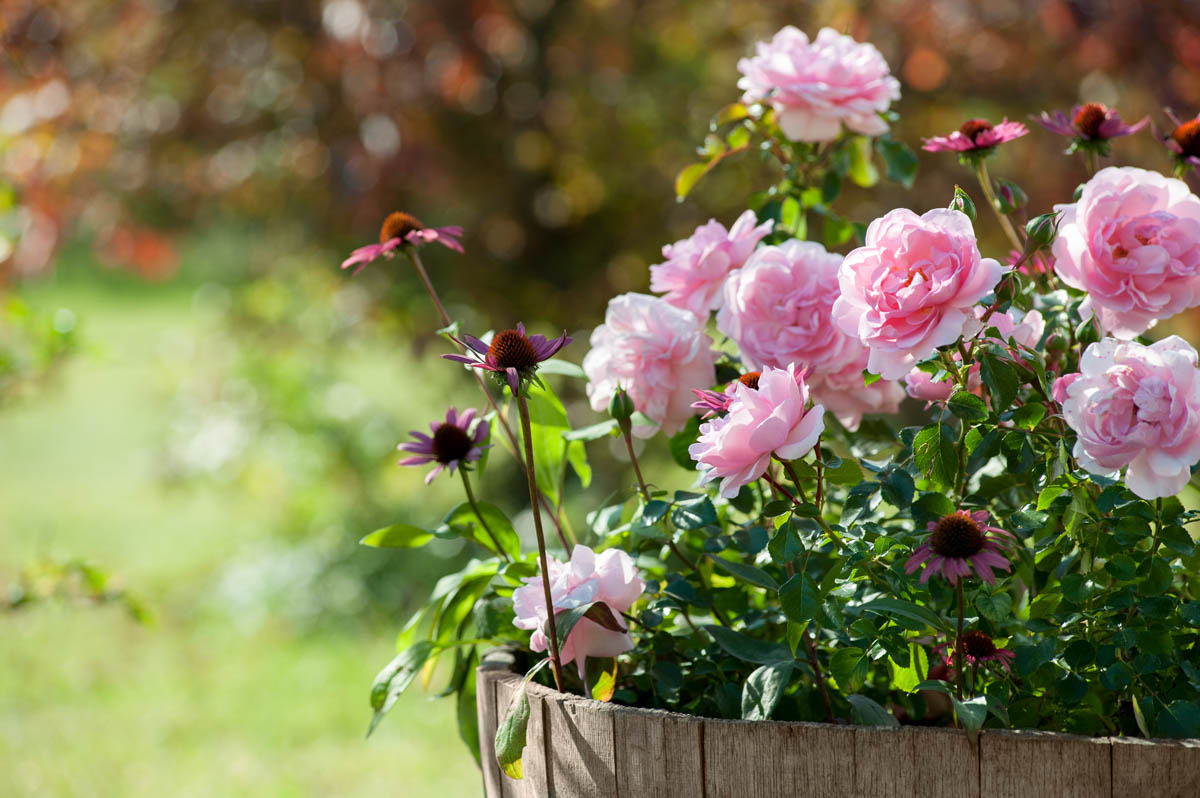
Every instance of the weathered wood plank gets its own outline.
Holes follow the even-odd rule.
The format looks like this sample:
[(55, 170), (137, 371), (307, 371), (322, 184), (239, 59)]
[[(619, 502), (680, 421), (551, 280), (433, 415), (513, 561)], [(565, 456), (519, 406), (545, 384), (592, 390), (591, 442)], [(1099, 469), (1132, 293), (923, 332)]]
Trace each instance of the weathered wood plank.
[[(515, 780), (502, 773), (499, 775), (501, 790), (498, 798), (543, 798), (549, 794), (546, 751), (546, 738), (544, 732), (544, 696), (538, 685), (530, 684), (526, 690), (527, 698), (530, 704), (530, 716), (527, 728), (526, 745), (522, 755), (523, 779)], [(511, 679), (501, 679), (495, 683), (498, 723), (506, 716), (508, 709), (521, 690), (522, 679), (518, 677)]]
[(559, 696), (558, 700), (545, 700), (548, 739), (554, 744), (549, 748), (550, 794), (557, 798), (616, 798), (617, 792), (614, 741), (614, 707), (587, 699)]
[(1113, 797), (1151, 795), (1157, 798), (1194, 798), (1200, 795), (1200, 741), (1151, 741), (1133, 738), (1110, 738), (1112, 750)]
[(951, 794), (958, 798), (980, 798), (980, 761), (978, 743), (971, 743), (964, 731), (955, 729), (931, 728), (913, 728), (911, 732), (913, 785), (912, 795), (916, 798), (940, 798)]
[(476, 670), (477, 714), (479, 725), (481, 767), (486, 798), (501, 798), (500, 771), (494, 752), (494, 740), (498, 724), (495, 685), (500, 679), (512, 676), (508, 672), (483, 668)]
[(1107, 738), (1093, 738), (1029, 731), (989, 731), (980, 734), (980, 793), (987, 796), (1020, 796), (1024, 798), (1105, 798), (1112, 796), (1111, 769), (1112, 746)]
[(855, 767), (855, 795), (864, 798), (895, 798), (899, 796), (911, 796), (914, 792), (914, 777), (913, 760), (915, 731), (910, 728), (880, 728), (860, 727), (855, 729), (854, 737)]
[(617, 791), (620, 796), (634, 798), (697, 798), (703, 795), (703, 721), (697, 718), (656, 710), (617, 708), (613, 711)]
[(704, 765), (706, 798), (795, 798), (798, 794), (810, 798), (843, 798), (854, 794), (854, 728), (849, 726), (832, 726), (821, 724), (706, 720), (704, 724)]

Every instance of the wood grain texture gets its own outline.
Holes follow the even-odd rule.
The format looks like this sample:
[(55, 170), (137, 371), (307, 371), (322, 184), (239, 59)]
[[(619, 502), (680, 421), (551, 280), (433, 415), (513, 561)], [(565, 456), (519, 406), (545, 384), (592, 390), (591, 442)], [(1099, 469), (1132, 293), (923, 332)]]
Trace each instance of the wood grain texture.
[(555, 700), (545, 700), (548, 739), (553, 743), (549, 751), (550, 795), (556, 798), (616, 798), (617, 793), (614, 741), (614, 707), (587, 699), (557, 696)]
[(496, 686), (499, 681), (507, 679), (513, 675), (505, 671), (480, 668), (476, 670), (477, 714), (479, 725), (480, 753), (481, 767), (486, 798), (501, 798), (500, 778), (501, 774), (494, 752), (494, 742), (498, 723), (496, 705)]
[[(526, 745), (522, 755), (523, 778), (518, 781), (500, 772), (500, 798), (544, 798), (549, 795), (546, 748), (547, 737), (544, 732), (545, 691), (535, 684), (530, 684), (526, 689), (527, 698), (530, 704), (530, 716), (527, 728)], [(521, 690), (521, 679), (498, 680), (495, 687), (498, 723), (504, 718), (510, 705)]]
[(1106, 798), (1112, 795), (1111, 772), (1111, 746), (1107, 738), (1092, 738), (1032, 731), (989, 731), (980, 734), (980, 793), (987, 796), (1018, 796), (1026, 798)]
[(1158, 798), (1195, 798), (1200, 795), (1200, 741), (1151, 741), (1133, 738), (1111, 738), (1112, 750), (1113, 796), (1154, 796)]
[[(912, 768), (915, 775), (912, 795), (916, 798), (940, 798), (951, 795), (961, 798), (980, 798), (980, 760), (978, 744), (972, 744), (962, 730), (944, 728), (914, 728), (912, 732)], [(989, 798), (1000, 798), (994, 795)]]
[(705, 798), (793, 798), (799, 794), (809, 798), (843, 798), (854, 794), (854, 727), (804, 723), (749, 722), (707, 719), (704, 724)]
[(915, 731), (910, 728), (873, 728), (862, 727), (854, 729), (854, 765), (855, 787), (854, 795), (864, 798), (894, 798), (898, 796), (911, 796), (914, 792), (914, 774), (913, 761)]
[(701, 719), (658, 710), (618, 708), (613, 711), (617, 793), (621, 796), (641, 796), (645, 798), (697, 798), (703, 795), (703, 733), (704, 723)]

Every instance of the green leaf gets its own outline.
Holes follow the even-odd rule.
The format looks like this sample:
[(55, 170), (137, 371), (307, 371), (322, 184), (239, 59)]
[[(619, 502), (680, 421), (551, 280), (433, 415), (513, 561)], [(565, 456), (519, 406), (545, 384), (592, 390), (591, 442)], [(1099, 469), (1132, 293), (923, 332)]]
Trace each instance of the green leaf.
[(692, 416), (681, 430), (670, 438), (668, 442), (668, 448), (671, 455), (677, 464), (690, 471), (696, 470), (697, 465), (688, 452), (689, 447), (694, 444), (699, 436), (699, 429), (701, 422), (699, 416)]
[[(574, 446), (582, 450), (582, 443), (577, 441), (568, 442), (563, 436), (571, 429), (564, 406), (547, 383), (530, 385), (528, 403), (536, 481), (540, 492), (554, 504), (558, 503), (564, 477), (568, 446)], [(581, 480), (585, 477), (580, 473)]]
[(781, 662), (762, 666), (751, 673), (744, 685), (742, 693), (742, 718), (746, 720), (766, 720), (770, 718), (788, 685), (794, 667), (791, 662)]
[(848, 220), (832, 215), (826, 215), (822, 227), (822, 238), (826, 247), (832, 249), (841, 245), (852, 238), (856, 232), (853, 224)]
[(986, 696), (979, 696), (965, 700), (961, 700), (951, 694), (951, 700), (958, 718), (965, 728), (968, 739), (972, 745), (976, 745), (978, 738), (978, 733), (986, 719), (987, 711)]
[(1002, 592), (991, 594), (979, 594), (975, 600), (975, 607), (982, 616), (997, 623), (1001, 623), (1010, 619), (1012, 607), (1012, 598), (1008, 593)]
[(436, 649), (435, 642), (428, 640), (420, 640), (391, 660), (379, 673), (374, 680), (370, 694), (370, 704), (374, 712), (367, 734), (369, 736), (411, 683), (418, 672)]
[(587, 427), (569, 431), (563, 434), (564, 439), (571, 441), (589, 441), (598, 439), (602, 437), (618, 434), (618, 422), (614, 419), (609, 419)]
[(870, 612), (886, 616), (897, 615), (931, 628), (949, 631), (949, 626), (944, 620), (927, 608), (913, 602), (901, 599), (885, 598), (879, 598), (861, 605), (860, 609), (865, 612)]
[(537, 367), (539, 373), (555, 374), (577, 378), (586, 379), (586, 375), (581, 366), (573, 363), (555, 358), (550, 358), (539, 363)]
[(894, 671), (892, 682), (894, 688), (908, 692), (915, 690), (929, 670), (928, 657), (924, 647), (918, 644), (912, 643), (908, 645), (910, 661), (908, 667), (902, 667), (892, 660)]
[(871, 138), (859, 136), (853, 139), (847, 149), (850, 160), (849, 176), (854, 183), (864, 188), (870, 188), (878, 182), (879, 176), (872, 159)]
[(594, 601), (583, 605), (556, 613), (555, 618), (555, 630), (560, 643), (560, 647), (565, 645), (577, 623), (585, 618), (596, 623), (602, 627), (611, 631), (624, 632), (626, 628), (621, 625), (610, 607), (604, 601)]
[(957, 482), (959, 464), (953, 430), (949, 425), (938, 423), (927, 426), (918, 432), (913, 442), (914, 459), (918, 467), (933, 483), (942, 487), (953, 487)]
[(915, 485), (912, 476), (902, 469), (893, 467), (886, 470), (879, 475), (879, 480), (884, 500), (897, 509), (906, 510), (912, 504), (915, 493)]
[(1016, 372), (1011, 365), (991, 355), (984, 353), (981, 359), (981, 377), (987, 389), (992, 400), (992, 407), (998, 413), (1003, 412), (1010, 407), (1016, 395), (1020, 385), (1020, 381)]
[(840, 687), (847, 691), (857, 692), (864, 684), (867, 676), (869, 662), (866, 656), (866, 652), (859, 648), (851, 646), (842, 648), (835, 652), (830, 662), (830, 671)]
[(819, 588), (811, 578), (803, 573), (797, 573), (788, 579), (779, 589), (779, 596), (781, 607), (790, 621), (798, 624), (805, 625), (818, 617), (821, 606), (821, 596)]
[(851, 718), (854, 725), (881, 727), (898, 727), (900, 722), (882, 706), (868, 697), (860, 694), (851, 694), (846, 697), (851, 706)]
[(799, 201), (794, 197), (788, 197), (783, 202), (781, 207), (780, 226), (783, 230), (793, 237), (797, 237), (801, 230), (806, 227), (804, 211)]
[(948, 400), (947, 406), (951, 413), (967, 422), (981, 422), (986, 420), (989, 415), (986, 404), (977, 396), (967, 391), (958, 390)]
[(379, 529), (362, 538), (359, 544), (374, 547), (399, 548), (417, 548), (425, 545), (434, 537), (433, 533), (421, 528), (404, 524), (398, 524)]
[(917, 156), (904, 142), (896, 140), (890, 137), (883, 137), (876, 140), (876, 148), (883, 159), (887, 178), (902, 185), (906, 188), (911, 188), (915, 179), (918, 162)]
[(677, 490), (675, 498), (675, 505), (670, 518), (677, 528), (687, 531), (718, 523), (718, 519), (715, 508), (708, 496), (701, 494), (691, 494)]
[(510, 778), (519, 780), (523, 778), (522, 756), (526, 743), (527, 728), (530, 715), (530, 707), (526, 691), (526, 686), (523, 682), (520, 690), (507, 709), (504, 717), (497, 730), (495, 740), (495, 751), (497, 760), (504, 774)]
[(710, 123), (710, 128), (714, 130), (724, 125), (739, 121), (748, 117), (749, 111), (746, 105), (740, 102), (724, 106), (712, 119)]
[(1042, 404), (1033, 403), (1020, 406), (1013, 413), (1012, 419), (1013, 423), (1022, 428), (1031, 430), (1035, 428), (1046, 415), (1046, 407)]
[(675, 181), (675, 190), (677, 202), (686, 198), (696, 184), (709, 170), (709, 164), (703, 163), (694, 163), (683, 168), (678, 174)]
[(729, 560), (710, 553), (709, 558), (724, 570), (737, 578), (756, 586), (771, 590), (778, 590), (779, 586), (775, 579), (763, 569), (737, 561)]
[(759, 640), (719, 625), (708, 625), (703, 627), (724, 651), (737, 659), (761, 665), (771, 665), (784, 662), (792, 662), (794, 658), (787, 644)]
[(460, 504), (448, 514), (439, 530), (439, 534), (456, 533), (496, 553), (502, 552), (514, 561), (520, 557), (520, 540), (507, 516), (496, 506), (486, 502), (477, 502), (479, 516), (469, 503)]
[(826, 470), (824, 475), (826, 480), (836, 485), (847, 486), (855, 485), (862, 481), (863, 477), (862, 469), (856, 461), (849, 459), (845, 459), (835, 468)]

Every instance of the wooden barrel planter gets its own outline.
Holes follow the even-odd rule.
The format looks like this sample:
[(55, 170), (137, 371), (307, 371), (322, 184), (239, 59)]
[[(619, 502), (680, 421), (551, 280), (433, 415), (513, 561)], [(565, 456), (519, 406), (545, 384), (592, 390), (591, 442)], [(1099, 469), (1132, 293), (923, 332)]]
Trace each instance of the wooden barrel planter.
[(478, 672), (477, 701), (486, 798), (747, 798), (940, 797), (971, 798), (1116, 798), (1146, 796), (1158, 798), (1197, 798), (1200, 794), (1200, 741), (1151, 741), (1129, 738), (1093, 738), (1033, 731), (982, 731), (975, 746), (958, 730), (920, 727), (880, 728), (809, 723), (707, 719), (663, 711), (616, 706), (566, 694), (532, 683), (527, 688), (531, 708), (521, 781), (508, 778), (498, 767), (491, 745), (500, 719), (521, 687), (522, 677), (506, 670), (481, 668)]

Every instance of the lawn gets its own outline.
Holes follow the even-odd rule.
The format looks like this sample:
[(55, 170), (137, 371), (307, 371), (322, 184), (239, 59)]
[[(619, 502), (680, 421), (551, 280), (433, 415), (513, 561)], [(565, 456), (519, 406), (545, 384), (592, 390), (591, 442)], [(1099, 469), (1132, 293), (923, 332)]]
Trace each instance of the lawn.
[(479, 793), (479, 771), (454, 731), (453, 708), (415, 691), (407, 695), (370, 740), (363, 740), (369, 714), (366, 698), (372, 675), (390, 656), (395, 627), (368, 631), (300, 628), (279, 617), (244, 623), (211, 600), (224, 565), (240, 552), (272, 535), (258, 501), (216, 482), (166, 489), (156, 475), (155, 461), (168, 420), (161, 375), (163, 351), (212, 322), (196, 311), (188, 287), (132, 288), (120, 282), (37, 287), (31, 298), (43, 308), (66, 304), (76, 312), (89, 345), (40, 396), (0, 412), (0, 584), (12, 581), (21, 565), (36, 557), (88, 558), (111, 571), (149, 606), (156, 622), (142, 627), (117, 607), (48, 603), (0, 615), (0, 796), (312, 796), (345, 795), (463, 796)]

